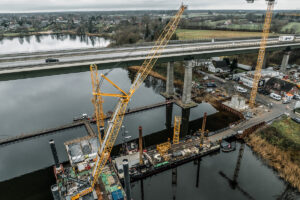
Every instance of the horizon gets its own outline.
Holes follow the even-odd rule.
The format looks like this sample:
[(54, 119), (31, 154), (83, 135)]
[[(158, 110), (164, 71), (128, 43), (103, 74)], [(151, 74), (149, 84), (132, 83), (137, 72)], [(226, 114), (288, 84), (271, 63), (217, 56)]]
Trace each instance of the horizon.
[[(183, 2), (180, 0), (176, 1), (162, 0), (154, 0), (150, 1), (142, 0), (131, 0), (125, 3), (121, 0), (112, 0), (108, 2), (103, 0), (53, 0), (44, 2), (36, 0), (1, 0), (0, 5), (0, 14), (27, 13), (38, 13), (61, 12), (69, 12), (106, 11), (134, 11), (157, 10), (178, 10), (179, 6), (183, 3), (188, 6), (188, 10), (260, 10), (265, 10), (267, 7), (266, 2), (262, 0), (252, 3), (247, 3), (246, 0), (228, 0), (224, 1), (216, 0), (209, 0), (205, 1), (191, 0)], [(283, 1), (278, 0), (275, 6), (275, 10), (300, 11), (300, 0), (289, 0), (288, 4)]]
[[(72, 9), (68, 10), (42, 10), (22, 11), (0, 11), (0, 14), (32, 14), (55, 13), (61, 13), (80, 12), (125, 12), (144, 11), (176, 11), (176, 9), (130, 9), (124, 10), (126, 9), (105, 10), (87, 9)], [(202, 12), (209, 11), (218, 11), (216, 12), (223, 11), (238, 11), (247, 12), (256, 11), (263, 12), (266, 10), (262, 9), (188, 9), (188, 11), (198, 11)], [(274, 13), (279, 12), (299, 12), (300, 14), (300, 10), (296, 9), (277, 9), (279, 10), (274, 10)]]

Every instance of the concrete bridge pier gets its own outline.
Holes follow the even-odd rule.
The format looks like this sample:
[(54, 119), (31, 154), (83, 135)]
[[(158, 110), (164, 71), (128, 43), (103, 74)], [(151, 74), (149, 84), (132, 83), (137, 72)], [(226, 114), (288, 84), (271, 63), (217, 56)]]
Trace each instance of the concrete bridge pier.
[(170, 61), (169, 63), (168, 61), (167, 69), (167, 73), (166, 88), (166, 92), (162, 93), (162, 95), (168, 99), (170, 99), (174, 97), (174, 61)]
[(282, 62), (280, 71), (283, 73), (287, 72), (286, 71), (287, 66), (289, 61), (289, 56), (290, 58), (291, 51), (285, 51), (284, 54)]
[(266, 52), (264, 58), (263, 64), (262, 68), (265, 69), (268, 67), (268, 62), (269, 52)]
[(192, 60), (188, 61), (186, 61), (185, 66), (186, 64), (185, 69), (184, 82), (182, 98), (180, 102), (178, 102), (179, 106), (180, 106), (183, 108), (189, 108), (197, 106), (197, 104), (196, 103), (192, 101), (191, 97), (192, 85), (192, 70), (194, 66), (195, 68), (195, 62)]

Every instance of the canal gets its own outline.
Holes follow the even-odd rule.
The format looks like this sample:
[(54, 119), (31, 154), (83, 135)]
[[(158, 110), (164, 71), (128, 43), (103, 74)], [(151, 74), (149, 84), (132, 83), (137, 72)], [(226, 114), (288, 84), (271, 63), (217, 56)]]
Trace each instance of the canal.
[[(93, 106), (91, 102), (92, 94), (92, 90), (90, 76), (89, 72), (78, 73), (10, 81), (6, 81), (0, 82), (1, 102), (6, 102), (0, 105), (0, 119), (2, 122), (0, 128), (0, 138), (2, 139), (47, 128), (55, 127), (72, 122), (74, 116), (78, 116), (83, 113), (93, 114)], [(76, 128), (58, 132), (45, 136), (38, 137), (7, 145), (0, 146), (0, 181), (6, 180), (48, 167), (52, 164), (53, 160), (48, 143), (49, 139), (54, 139), (57, 146), (60, 160), (63, 162), (67, 161), (67, 156), (63, 143), (74, 138), (86, 136), (87, 133), (84, 127)], [(182, 111), (178, 106), (174, 105), (169, 112), (165, 106), (142, 112), (129, 115), (126, 116), (123, 123), (124, 127), (121, 131), (126, 131), (127, 135), (131, 137), (130, 140), (136, 139), (138, 135), (138, 127), (142, 126), (144, 130), (144, 136), (154, 133), (158, 133), (166, 129), (166, 117), (169, 121), (168, 126), (171, 126), (171, 122), (175, 115), (181, 115)], [(136, 93), (129, 104), (129, 108), (139, 107), (165, 101), (159, 92), (163, 91), (165, 86), (163, 81), (149, 77)], [(130, 87), (134, 75), (125, 69), (118, 68), (110, 71), (107, 76), (117, 84), (126, 90)], [(207, 103), (203, 103), (192, 109), (189, 114), (189, 121), (194, 121), (202, 117), (205, 111), (210, 115), (217, 113), (217, 110)], [(104, 97), (104, 112), (113, 111), (117, 99)], [(105, 82), (102, 87), (102, 91), (112, 93), (117, 92), (111, 85)], [(124, 139), (120, 133), (115, 144), (120, 144)], [(104, 73), (108, 71), (99, 71), (99, 73)]]
[[(255, 199), (276, 199), (288, 186), (283, 180), (279, 179), (276, 173), (268, 167), (246, 146), (236, 186), (231, 188), (227, 180), (218, 172), (222, 171), (227, 177), (232, 178), (237, 160), (238, 151), (227, 153), (218, 153), (202, 158), (199, 167), (199, 174), (198, 187), (196, 187), (196, 179), (198, 166), (192, 162), (178, 167), (178, 181), (176, 186), (171, 184), (171, 170), (143, 180), (143, 191), (141, 187), (141, 182), (137, 182), (132, 185), (134, 199), (218, 199), (247, 199), (246, 192)], [(89, 71), (62, 75), (40, 77), (36, 78), (0, 82), (1, 101), (0, 110), (1, 114), (0, 118), (1, 122), (0, 131), (2, 138), (18, 135), (46, 128), (50, 128), (71, 122), (73, 117), (84, 113), (93, 114), (93, 108), (91, 101), (91, 84)], [(50, 135), (39, 137), (0, 147), (0, 199), (7, 199), (11, 200), (24, 199), (36, 200), (41, 199), (51, 199), (50, 186), (55, 182), (51, 167), (53, 160), (48, 143), (49, 139), (54, 139), (58, 150), (60, 161), (64, 162), (68, 160), (63, 144), (67, 140), (88, 135), (83, 127), (57, 132)], [(227, 113), (218, 111), (208, 103), (202, 103), (188, 112), (175, 105), (170, 109), (166, 106), (126, 116), (124, 120), (124, 131), (128, 131), (127, 135), (132, 140), (138, 138), (138, 126), (142, 126), (147, 145), (166, 139), (165, 134), (170, 134), (170, 120), (176, 115), (183, 116), (187, 114), (191, 125), (188, 131), (200, 129), (203, 113), (208, 112), (208, 130), (216, 130), (236, 119)], [(133, 108), (160, 102), (166, 100), (159, 94), (165, 89), (165, 82), (149, 76), (133, 97), (128, 108)], [(107, 77), (126, 90), (131, 86), (134, 75), (126, 69), (118, 68), (110, 71), (99, 71), (99, 73), (109, 72)], [(104, 98), (104, 112), (113, 111), (117, 99), (111, 98)], [(103, 92), (117, 92), (110, 84), (103, 83)], [(122, 134), (118, 134), (117, 145), (123, 141)]]

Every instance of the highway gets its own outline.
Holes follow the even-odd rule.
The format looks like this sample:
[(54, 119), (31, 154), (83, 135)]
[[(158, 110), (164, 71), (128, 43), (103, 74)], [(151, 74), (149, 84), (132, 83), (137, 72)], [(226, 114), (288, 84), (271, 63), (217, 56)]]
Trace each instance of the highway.
[[(87, 66), (92, 63), (110, 65), (113, 67), (115, 64), (124, 62), (132, 64), (133, 63), (140, 63), (144, 60), (152, 46), (135, 46), (137, 47), (114, 48), (92, 49), (80, 49), (51, 52), (42, 52), (28, 53), (14, 54), (0, 55), (0, 74), (4, 74), (24, 72), (49, 69), (69, 68), (79, 66)], [(241, 53), (257, 52), (260, 44), (260, 39), (248, 39), (244, 40), (236, 40), (216, 42), (212, 42), (173, 44), (168, 45), (162, 52), (160, 59), (165, 62), (170, 60), (179, 61), (190, 57), (197, 58), (207, 58), (220, 55), (235, 55)], [(280, 50), (289, 47), (297, 49), (300, 48), (300, 37), (297, 37), (295, 41), (291, 42), (281, 42), (276, 38), (268, 39), (267, 50)], [(59, 58), (60, 61), (56, 63), (45, 63), (45, 58), (49, 58), (47, 57)]]

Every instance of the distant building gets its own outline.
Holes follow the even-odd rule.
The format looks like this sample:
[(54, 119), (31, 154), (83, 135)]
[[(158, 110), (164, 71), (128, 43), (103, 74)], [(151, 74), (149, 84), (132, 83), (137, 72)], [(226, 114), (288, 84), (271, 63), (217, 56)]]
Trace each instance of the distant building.
[(230, 72), (231, 70), (226, 61), (222, 60), (223, 61), (217, 61), (213, 60), (212, 62), (215, 68), (215, 73), (219, 73)]
[(239, 63), (237, 67), (244, 70), (248, 71), (252, 70), (252, 67), (248, 65), (240, 64)]
[(286, 94), (290, 94), (294, 95), (299, 93), (299, 88), (295, 84), (276, 78), (270, 78), (266, 83), (266, 84), (265, 88), (270, 92), (272, 92), (281, 95), (281, 96), (285, 96)]

